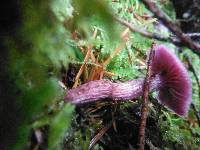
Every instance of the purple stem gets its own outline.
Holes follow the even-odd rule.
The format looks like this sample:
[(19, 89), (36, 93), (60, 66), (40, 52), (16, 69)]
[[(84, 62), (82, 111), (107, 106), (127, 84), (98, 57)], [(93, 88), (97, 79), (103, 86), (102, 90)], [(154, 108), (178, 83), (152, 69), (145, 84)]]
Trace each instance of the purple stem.
[[(65, 101), (70, 102), (74, 104), (81, 104), (90, 102), (94, 102), (99, 100), (107, 98), (111, 99), (115, 101), (122, 101), (136, 99), (141, 96), (142, 96), (143, 92), (143, 89), (144, 79), (138, 79), (134, 80), (128, 81), (124, 83), (114, 83), (110, 81), (106, 80), (101, 80), (91, 81), (78, 87), (79, 88), (69, 90), (67, 96), (65, 97)], [(150, 92), (156, 91), (160, 89), (162, 86), (160, 77), (157, 75), (156, 77), (152, 78), (150, 85)]]

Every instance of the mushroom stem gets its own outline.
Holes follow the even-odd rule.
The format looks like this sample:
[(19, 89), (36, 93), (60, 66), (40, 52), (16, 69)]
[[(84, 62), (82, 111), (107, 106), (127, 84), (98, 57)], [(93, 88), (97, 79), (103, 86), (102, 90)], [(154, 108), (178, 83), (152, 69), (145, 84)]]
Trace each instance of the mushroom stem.
[[(114, 83), (110, 81), (106, 80), (101, 80), (91, 81), (78, 87), (79, 88), (69, 90), (67, 96), (65, 97), (65, 101), (70, 102), (74, 104), (80, 104), (97, 101), (103, 99), (107, 98), (116, 101), (122, 101), (136, 99), (141, 96), (142, 96), (143, 92), (143, 89), (144, 79), (137, 79), (129, 81), (128, 81), (124, 83)], [(160, 89), (162, 87), (162, 83), (160, 78), (158, 74), (156, 77), (152, 78), (150, 85), (150, 92), (156, 91)]]

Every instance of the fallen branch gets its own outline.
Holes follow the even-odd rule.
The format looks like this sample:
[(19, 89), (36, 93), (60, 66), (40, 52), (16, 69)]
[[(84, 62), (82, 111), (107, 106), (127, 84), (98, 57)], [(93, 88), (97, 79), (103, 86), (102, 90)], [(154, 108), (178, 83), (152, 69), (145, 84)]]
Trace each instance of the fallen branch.
[(134, 26), (130, 23), (122, 19), (115, 17), (115, 20), (121, 24), (129, 28), (132, 32), (136, 32), (148, 38), (156, 39), (157, 40), (167, 42), (173, 42), (175, 44), (179, 44), (180, 42), (175, 39), (172, 38), (167, 36), (163, 36), (158, 34), (147, 31), (143, 29), (138, 28)]
[(169, 18), (162, 10), (157, 7), (155, 3), (149, 0), (142, 0), (142, 1), (149, 10), (153, 13), (154, 13), (157, 18), (161, 20), (166, 27), (171, 31), (180, 39), (181, 43), (189, 48), (195, 53), (199, 56), (200, 56), (200, 45), (192, 41), (190, 37), (183, 33), (179, 27), (169, 19)]

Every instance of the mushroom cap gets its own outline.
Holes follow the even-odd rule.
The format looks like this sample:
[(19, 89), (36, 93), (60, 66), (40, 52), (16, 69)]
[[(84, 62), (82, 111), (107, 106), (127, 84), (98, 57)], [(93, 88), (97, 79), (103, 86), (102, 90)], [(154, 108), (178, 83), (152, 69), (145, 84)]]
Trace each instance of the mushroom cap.
[(151, 69), (153, 74), (159, 74), (160, 76), (162, 86), (158, 93), (158, 100), (168, 108), (173, 111), (177, 114), (183, 117), (186, 117), (188, 112), (189, 108), (192, 98), (192, 88), (190, 79), (188, 73), (186, 69), (182, 63), (177, 57), (174, 53), (173, 53), (166, 47), (162, 45), (157, 45), (159, 46), (155, 46), (155, 54), (152, 61), (152, 65)]

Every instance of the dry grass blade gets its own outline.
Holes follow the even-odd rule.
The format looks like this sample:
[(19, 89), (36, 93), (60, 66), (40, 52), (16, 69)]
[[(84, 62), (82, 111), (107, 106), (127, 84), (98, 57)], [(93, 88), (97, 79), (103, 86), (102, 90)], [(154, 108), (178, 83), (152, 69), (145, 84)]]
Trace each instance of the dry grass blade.
[(114, 51), (103, 63), (103, 66), (107, 66), (113, 57), (120, 53), (123, 48), (125, 47), (126, 43), (128, 40), (128, 36), (129, 28), (127, 28), (122, 32), (121, 37), (121, 38), (123, 41)]
[[(78, 81), (80, 77), (83, 72), (84, 68), (90, 57), (92, 52), (92, 47), (93, 47), (91, 43), (88, 47), (88, 50), (84, 59), (84, 62), (81, 66), (78, 73), (77, 74), (75, 80), (75, 84), (74, 82), (73, 88), (76, 88), (78, 84)], [(92, 39), (95, 39), (97, 34), (97, 30), (96, 28), (93, 34)]]
[(88, 149), (91, 150), (93, 147), (102, 137), (111, 126), (112, 124), (112, 122), (110, 122), (98, 132), (98, 135), (97, 133), (93, 139), (92, 137), (92, 141), (91, 139), (90, 144)]

